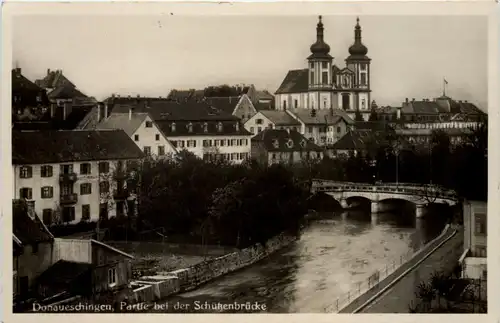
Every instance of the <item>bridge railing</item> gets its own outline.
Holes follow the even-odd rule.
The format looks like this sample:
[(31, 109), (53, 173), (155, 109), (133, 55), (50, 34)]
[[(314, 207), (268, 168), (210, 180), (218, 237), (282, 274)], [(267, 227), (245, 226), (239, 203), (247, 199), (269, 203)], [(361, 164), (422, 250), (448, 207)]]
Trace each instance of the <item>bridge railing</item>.
[(435, 198), (443, 198), (456, 200), (458, 197), (455, 191), (444, 188), (440, 186), (425, 184), (420, 185), (416, 184), (408, 185), (387, 183), (374, 185), (366, 183), (336, 182), (332, 181), (319, 180), (319, 181), (313, 183), (312, 189), (317, 192), (321, 191), (326, 192), (337, 192), (348, 191), (394, 193), (410, 194), (413, 195), (430, 197)]

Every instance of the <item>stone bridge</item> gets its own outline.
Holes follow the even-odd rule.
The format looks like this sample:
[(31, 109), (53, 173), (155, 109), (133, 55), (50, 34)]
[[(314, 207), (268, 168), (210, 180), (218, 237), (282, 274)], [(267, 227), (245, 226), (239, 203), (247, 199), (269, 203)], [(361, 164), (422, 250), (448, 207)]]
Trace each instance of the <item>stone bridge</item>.
[(381, 211), (380, 202), (391, 199), (405, 200), (414, 204), (416, 217), (423, 217), (426, 205), (433, 203), (440, 203), (450, 205), (455, 205), (459, 200), (458, 196), (455, 191), (447, 189), (441, 186), (424, 184), (394, 183), (369, 184), (365, 183), (337, 182), (328, 180), (314, 179), (312, 184), (311, 191), (312, 194), (323, 192), (337, 200), (343, 208), (348, 208), (350, 204), (349, 199), (357, 197), (368, 199), (371, 203), (371, 213), (375, 214)]

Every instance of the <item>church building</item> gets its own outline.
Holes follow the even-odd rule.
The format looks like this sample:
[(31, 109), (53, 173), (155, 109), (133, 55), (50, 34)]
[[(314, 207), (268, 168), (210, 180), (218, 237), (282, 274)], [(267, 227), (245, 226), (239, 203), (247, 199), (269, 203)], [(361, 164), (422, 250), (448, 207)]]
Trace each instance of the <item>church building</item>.
[(316, 42), (310, 46), (311, 55), (307, 59), (309, 68), (289, 71), (275, 95), (275, 105), (277, 110), (309, 109), (313, 110), (324, 109), (342, 109), (353, 118), (358, 110), (366, 121), (369, 117), (371, 93), (370, 84), (370, 65), (371, 59), (367, 57), (368, 49), (362, 44), (361, 29), (358, 17), (354, 33), (354, 44), (349, 47), (349, 56), (345, 59), (346, 67), (340, 68), (333, 64), (334, 58), (329, 54), (330, 46), (324, 41), (324, 29), (321, 15), (316, 29), (317, 33)]

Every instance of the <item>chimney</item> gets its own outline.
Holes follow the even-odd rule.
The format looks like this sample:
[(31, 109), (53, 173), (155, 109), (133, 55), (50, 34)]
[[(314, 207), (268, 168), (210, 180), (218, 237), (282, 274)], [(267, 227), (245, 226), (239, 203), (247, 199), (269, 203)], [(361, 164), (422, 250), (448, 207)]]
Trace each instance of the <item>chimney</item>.
[(459, 100), (459, 103), (462, 103), (462, 100)]
[(104, 104), (104, 119), (108, 118), (108, 104), (106, 101)]
[(467, 99), (466, 101), (465, 99), (464, 103), (468, 103)]
[(412, 102), (415, 102), (415, 98), (412, 98)]
[(115, 94), (113, 92), (111, 97), (114, 99), (115, 98)]
[(407, 99), (406, 97), (405, 102), (408, 103), (409, 101), (408, 97)]
[(132, 118), (133, 108), (131, 105), (129, 108), (129, 120), (133, 119)]
[(97, 105), (97, 122), (100, 122), (101, 118), (101, 105), (99, 102)]
[(49, 69), (47, 69), (47, 75), (50, 75), (51, 70)]

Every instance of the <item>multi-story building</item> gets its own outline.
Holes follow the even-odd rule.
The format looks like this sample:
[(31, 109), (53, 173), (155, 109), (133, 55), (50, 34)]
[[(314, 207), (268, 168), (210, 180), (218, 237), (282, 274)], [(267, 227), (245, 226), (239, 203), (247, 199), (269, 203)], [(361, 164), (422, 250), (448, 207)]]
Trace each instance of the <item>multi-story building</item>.
[(353, 119), (357, 110), (361, 113), (364, 119), (368, 120), (370, 112), (369, 102), (371, 97), (370, 76), (370, 67), (371, 59), (366, 56), (368, 51), (367, 47), (362, 44), (361, 29), (358, 18), (355, 28), (354, 43), (349, 49), (349, 55), (345, 61), (346, 67), (340, 68), (333, 64), (333, 57), (329, 54), (330, 46), (324, 41), (324, 26), (320, 15), (317, 27), (317, 40), (310, 48), (311, 54), (308, 58), (308, 69), (290, 70), (275, 94), (275, 105), (278, 110), (313, 109), (318, 110), (331, 108), (345, 110)]
[(13, 191), (15, 199), (25, 199), (34, 206), (36, 213), (41, 216), (45, 224), (71, 224), (83, 221), (95, 221), (100, 217), (117, 216), (135, 213), (136, 204), (133, 193), (126, 186), (126, 181), (123, 176), (128, 161), (137, 161), (143, 157), (143, 153), (123, 130), (92, 131), (13, 131), (12, 136)]
[(220, 110), (203, 101), (188, 100), (184, 101), (144, 101), (135, 105), (115, 105), (111, 113), (147, 113), (166, 137), (178, 151), (186, 150), (203, 159), (219, 158), (236, 163), (240, 163), (249, 157), (251, 133), (245, 130), (238, 117)]
[(49, 108), (50, 102), (44, 89), (40, 87), (22, 75), (22, 69), (18, 67), (12, 70), (11, 78), (12, 84), (12, 122), (15, 124), (20, 122), (35, 121), (39, 121)]
[(266, 110), (261, 110), (256, 114), (249, 119), (244, 125), (245, 129), (255, 135), (266, 129), (289, 129), (301, 132), (301, 123), (293, 117), (286, 111)]
[(269, 165), (279, 163), (299, 163), (305, 160), (320, 159), (323, 157), (323, 149), (317, 145), (308, 140), (297, 131), (288, 129), (267, 129), (262, 131), (252, 138), (252, 158), (263, 164)]
[(462, 267), (462, 272), (463, 278), (482, 279), (487, 279), (487, 202), (475, 201), (466, 201), (463, 206), (464, 240), (464, 252), (460, 260)]
[(171, 157), (177, 153), (177, 150), (158, 126), (151, 118), (148, 113), (132, 113), (132, 107), (128, 113), (113, 113), (96, 125), (95, 129), (100, 130), (120, 129), (124, 131), (144, 153), (146, 156)]

